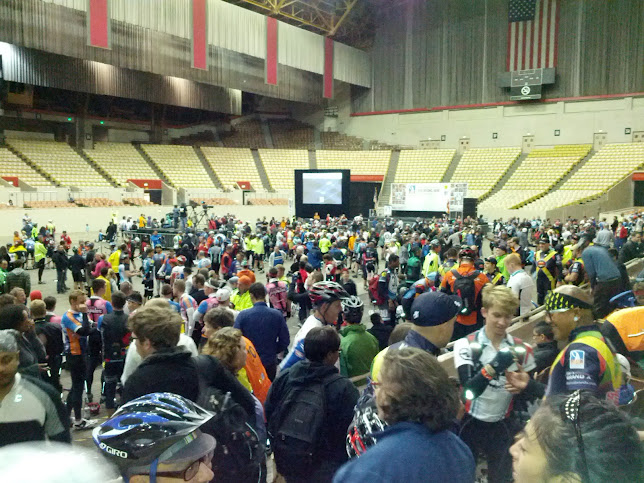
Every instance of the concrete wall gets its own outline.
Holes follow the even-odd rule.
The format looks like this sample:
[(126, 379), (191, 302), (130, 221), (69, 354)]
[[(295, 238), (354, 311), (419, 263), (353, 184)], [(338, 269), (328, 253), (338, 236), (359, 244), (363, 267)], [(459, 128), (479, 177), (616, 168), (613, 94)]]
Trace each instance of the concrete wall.
[[(445, 136), (445, 140), (441, 142), (441, 148), (456, 148), (460, 137), (470, 137), (470, 147), (520, 146), (524, 135), (529, 133), (535, 136), (535, 145), (593, 143), (593, 134), (602, 130), (607, 132), (607, 143), (632, 142), (632, 134), (625, 134), (625, 128), (630, 128), (631, 132), (644, 130), (644, 98), (631, 98), (568, 102), (531, 103), (475, 109), (375, 115), (350, 117), (350, 102), (345, 92), (337, 92), (333, 102), (337, 104), (339, 116), (336, 122), (339, 131), (346, 134), (406, 146), (418, 147), (420, 140), (431, 138), (435, 140)], [(493, 133), (497, 133), (497, 138), (493, 139)]]
[(134, 141), (143, 142), (150, 142), (150, 136), (149, 131), (144, 131), (124, 129), (108, 129), (108, 142), (130, 143)]

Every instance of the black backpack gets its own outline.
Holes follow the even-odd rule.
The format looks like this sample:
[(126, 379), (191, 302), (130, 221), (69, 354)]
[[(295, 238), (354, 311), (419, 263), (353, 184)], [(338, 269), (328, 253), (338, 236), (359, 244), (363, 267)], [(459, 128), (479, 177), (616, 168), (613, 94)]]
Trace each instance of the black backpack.
[(212, 469), (218, 477), (216, 481), (233, 481), (237, 482), (257, 480), (258, 472), (261, 472), (261, 464), (265, 455), (265, 447), (254, 428), (248, 423), (248, 419), (256, 415), (248, 415), (242, 407), (232, 399), (230, 392), (225, 393), (207, 383), (201, 375), (206, 372), (209, 358), (199, 357), (194, 359), (199, 369), (199, 395), (197, 403), (206, 410), (213, 412), (215, 416), (200, 427), (202, 431), (213, 436), (217, 442), (212, 462)]
[(278, 472), (285, 476), (301, 476), (310, 474), (315, 467), (317, 452), (320, 447), (326, 421), (326, 386), (343, 377), (336, 373), (325, 378), (312, 381), (305, 385), (295, 387), (288, 392), (279, 406), (276, 414), (270, 418), (268, 429)]
[(474, 281), (478, 276), (480, 272), (476, 270), (465, 276), (461, 275), (456, 269), (451, 271), (455, 278), (453, 289), (454, 294), (459, 296), (463, 301), (463, 307), (459, 314), (463, 315), (468, 315), (476, 310), (476, 294)]

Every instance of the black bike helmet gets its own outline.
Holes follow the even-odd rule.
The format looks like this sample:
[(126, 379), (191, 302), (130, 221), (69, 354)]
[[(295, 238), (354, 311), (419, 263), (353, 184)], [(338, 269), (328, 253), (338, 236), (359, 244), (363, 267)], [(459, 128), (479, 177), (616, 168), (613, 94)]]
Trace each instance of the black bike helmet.
[(156, 459), (161, 462), (173, 459), (188, 445), (204, 446), (204, 454), (214, 450), (214, 438), (201, 433), (198, 428), (215, 416), (182, 396), (169, 393), (152, 393), (133, 400), (120, 407), (112, 417), (94, 429), (92, 435), (94, 442), (111, 461), (117, 464), (124, 475), (144, 473)]
[(339, 283), (327, 281), (322, 281), (313, 284), (309, 290), (309, 296), (313, 306), (318, 306), (325, 303), (331, 303), (337, 300), (349, 299), (349, 295)]
[(359, 323), (362, 319), (363, 314), (364, 310), (364, 303), (358, 296), (352, 296), (347, 299), (342, 299), (342, 305), (343, 313), (345, 321), (352, 323)]

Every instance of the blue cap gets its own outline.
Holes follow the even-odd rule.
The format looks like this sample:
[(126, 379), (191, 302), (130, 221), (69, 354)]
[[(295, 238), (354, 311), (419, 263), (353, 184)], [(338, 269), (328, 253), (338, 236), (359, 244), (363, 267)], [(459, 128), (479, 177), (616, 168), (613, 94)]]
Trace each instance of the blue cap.
[(453, 318), (461, 311), (463, 304), (460, 297), (439, 292), (425, 292), (417, 297), (414, 301), (411, 308), (411, 322), (417, 326), (426, 327), (436, 326), (445, 323)]

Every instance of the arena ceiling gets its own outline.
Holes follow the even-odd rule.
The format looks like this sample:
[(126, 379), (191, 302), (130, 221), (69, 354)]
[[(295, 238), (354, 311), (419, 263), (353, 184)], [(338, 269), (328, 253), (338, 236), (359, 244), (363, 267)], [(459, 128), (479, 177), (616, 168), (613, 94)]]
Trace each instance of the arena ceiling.
[(332, 37), (338, 41), (357, 48), (366, 49), (372, 45), (374, 31), (373, 12), (380, 0), (224, 0), (230, 3), (273, 17), (290, 24), (323, 35)]

